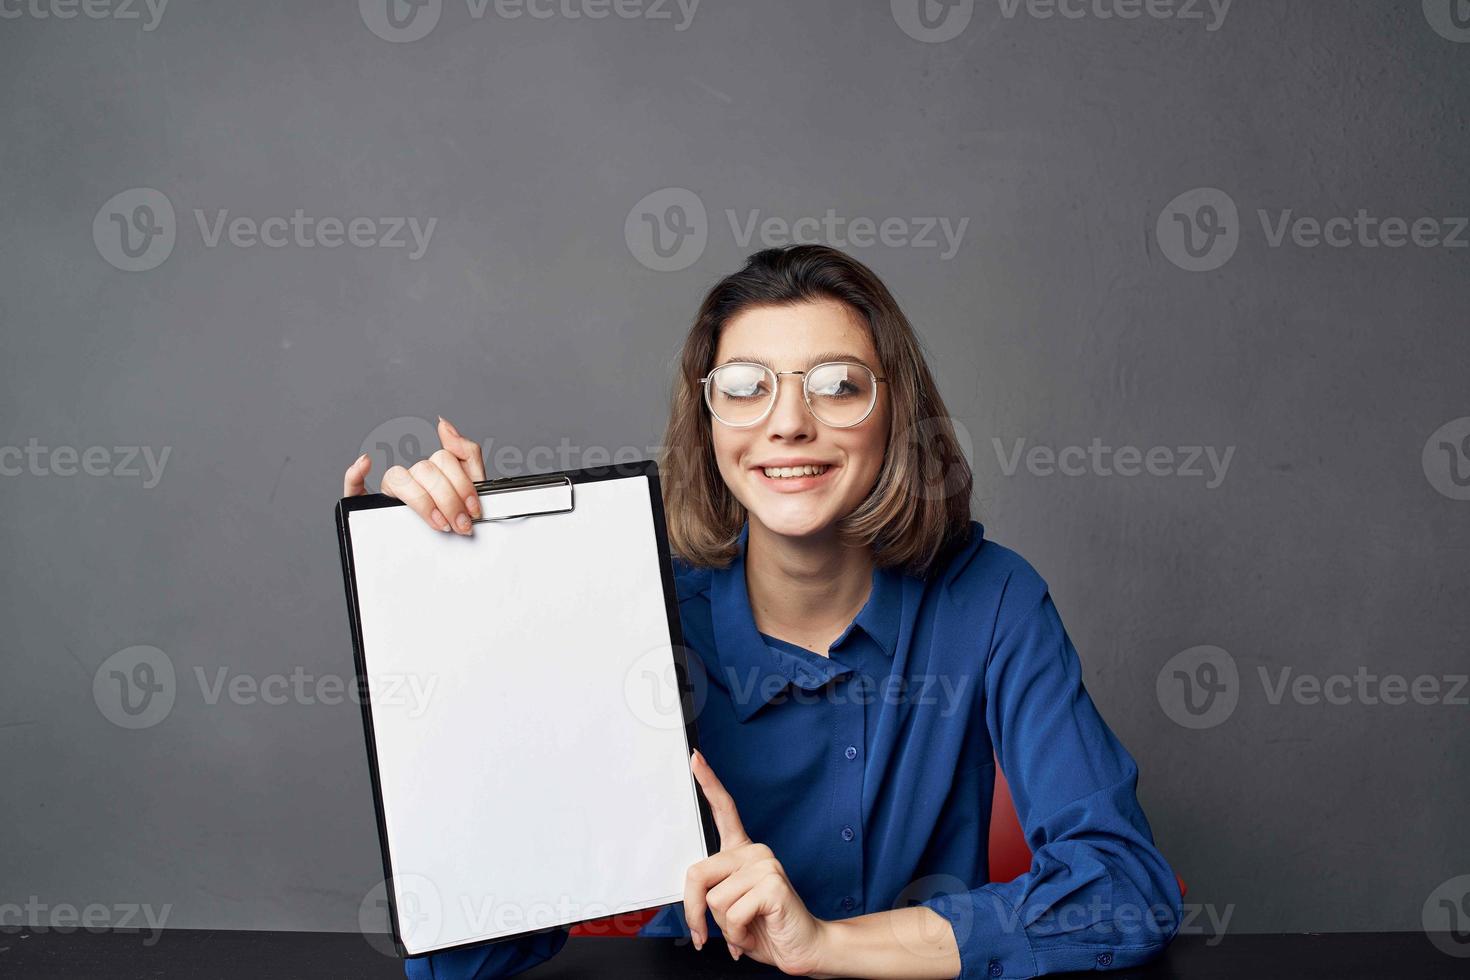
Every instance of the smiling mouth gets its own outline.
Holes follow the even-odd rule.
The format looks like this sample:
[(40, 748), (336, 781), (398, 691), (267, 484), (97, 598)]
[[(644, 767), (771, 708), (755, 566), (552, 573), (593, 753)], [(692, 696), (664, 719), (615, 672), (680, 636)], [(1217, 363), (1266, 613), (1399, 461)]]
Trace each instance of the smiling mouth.
[(803, 477), (820, 476), (830, 469), (830, 465), (802, 465), (804, 466), (763, 468), (759, 470), (769, 479), (787, 479)]

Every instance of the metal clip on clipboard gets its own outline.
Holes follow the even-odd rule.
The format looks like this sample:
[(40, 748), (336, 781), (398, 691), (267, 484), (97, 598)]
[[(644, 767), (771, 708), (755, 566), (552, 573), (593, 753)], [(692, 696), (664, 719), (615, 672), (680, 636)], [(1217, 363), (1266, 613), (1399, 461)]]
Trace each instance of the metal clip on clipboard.
[(574, 510), (573, 482), (568, 476), (548, 477), (534, 475), (478, 481), (473, 485), (481, 500), (482, 517), (474, 519), (473, 524), (486, 523), (556, 513), (570, 512)]

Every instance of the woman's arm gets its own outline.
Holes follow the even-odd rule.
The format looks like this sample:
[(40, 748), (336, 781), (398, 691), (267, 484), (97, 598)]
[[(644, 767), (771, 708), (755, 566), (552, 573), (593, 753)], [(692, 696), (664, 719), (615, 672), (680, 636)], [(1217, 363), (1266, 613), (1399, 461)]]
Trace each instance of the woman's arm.
[(922, 903), (951, 923), (962, 963), (961, 977), (1026, 977), (1071, 970), (1111, 969), (1138, 966), (1157, 955), (1171, 940), (1180, 923), (1181, 897), (1174, 873), (1159, 852), (1136, 796), (1138, 772), (1135, 762), (1098, 713), (1083, 684), (1080, 661), (1042, 578), (1024, 561), (1009, 577), (985, 669), (986, 723), (1034, 857), (1029, 872), (1010, 882), (972, 883), (970, 890), (936, 896)]
[(954, 933), (949, 923), (932, 909), (917, 906), (824, 922), (820, 964), (814, 978), (858, 977), (873, 980), (947, 980), (961, 975), (962, 963)]

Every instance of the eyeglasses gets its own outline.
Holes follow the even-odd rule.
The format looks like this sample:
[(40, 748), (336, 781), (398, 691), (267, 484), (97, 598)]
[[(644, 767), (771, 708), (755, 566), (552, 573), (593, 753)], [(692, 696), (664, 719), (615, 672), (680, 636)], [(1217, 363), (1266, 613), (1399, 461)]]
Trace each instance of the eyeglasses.
[(877, 384), (887, 382), (862, 363), (839, 361), (820, 363), (805, 371), (777, 372), (761, 364), (749, 362), (732, 362), (720, 365), (699, 381), (704, 387), (705, 402), (716, 420), (730, 427), (746, 427), (759, 423), (767, 417), (775, 405), (778, 382), (780, 375), (801, 375), (803, 380), (803, 397), (809, 411), (819, 422), (832, 427), (845, 428), (858, 425), (870, 415), (876, 403)]

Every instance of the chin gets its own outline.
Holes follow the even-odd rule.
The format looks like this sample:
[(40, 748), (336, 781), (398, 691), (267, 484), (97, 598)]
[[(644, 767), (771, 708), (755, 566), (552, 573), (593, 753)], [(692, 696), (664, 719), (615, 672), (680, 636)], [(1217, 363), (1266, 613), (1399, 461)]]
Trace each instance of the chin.
[(827, 508), (820, 509), (804, 506), (762, 506), (748, 509), (749, 517), (773, 533), (788, 537), (807, 537), (816, 535), (828, 529), (835, 521), (834, 515), (827, 512)]

